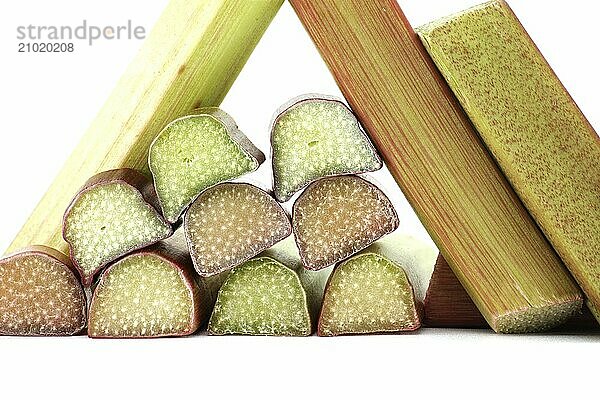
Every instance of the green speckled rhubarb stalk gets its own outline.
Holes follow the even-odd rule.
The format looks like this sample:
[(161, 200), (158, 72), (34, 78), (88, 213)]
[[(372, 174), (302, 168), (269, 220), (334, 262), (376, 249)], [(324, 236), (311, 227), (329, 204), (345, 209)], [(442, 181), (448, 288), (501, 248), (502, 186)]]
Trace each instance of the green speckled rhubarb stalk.
[(500, 167), (531, 214), (584, 291), (593, 308), (600, 308), (600, 139), (544, 58), (506, 2), (495, 0), (418, 28), (420, 37)]

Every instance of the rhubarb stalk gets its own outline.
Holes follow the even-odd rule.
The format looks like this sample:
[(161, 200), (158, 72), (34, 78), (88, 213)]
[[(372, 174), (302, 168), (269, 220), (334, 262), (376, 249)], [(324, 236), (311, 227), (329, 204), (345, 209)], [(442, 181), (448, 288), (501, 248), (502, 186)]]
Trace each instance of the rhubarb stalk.
[(582, 307), (582, 294), (563, 264), (532, 219), (489, 153), (458, 102), (449, 89), (395, 0), (368, 2), (357, 0), (290, 0), (292, 5), (323, 57), (343, 93), (394, 177), (438, 247), (444, 254), (453, 270), (493, 329), (500, 332), (519, 332), (544, 330), (560, 324)]

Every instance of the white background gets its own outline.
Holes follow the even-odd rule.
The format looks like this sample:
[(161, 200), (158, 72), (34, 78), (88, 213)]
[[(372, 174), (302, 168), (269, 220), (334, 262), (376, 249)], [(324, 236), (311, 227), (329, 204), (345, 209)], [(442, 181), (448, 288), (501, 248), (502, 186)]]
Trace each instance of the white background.
[[(416, 396), (427, 399), (439, 396), (460, 397), (522, 398), (527, 393), (539, 397), (599, 398), (592, 386), (596, 383), (600, 350), (599, 337), (580, 335), (539, 335), (499, 336), (486, 331), (430, 330), (408, 335), (326, 338), (197, 337), (176, 339), (115, 341), (80, 338), (0, 338), (0, 399), (73, 397), (102, 398), (148, 395), (170, 399), (185, 395), (191, 399), (211, 396), (249, 398), (400, 398)], [(1, 210), (0, 253), (6, 248), (60, 168), (140, 46), (141, 41), (98, 41), (92, 46), (77, 41), (74, 54), (17, 54), (16, 26), (23, 25), (79, 25), (84, 18), (94, 25), (120, 25), (129, 20), (150, 30), (167, 1), (105, 1), (24, 0), (3, 3), (0, 13), (0, 100), (2, 116), (0, 131), (0, 204)], [(240, 127), (263, 151), (268, 152), (268, 126), (274, 109), (290, 98), (308, 91), (339, 95), (338, 89), (311, 42), (288, 4), (284, 5), (221, 106), (237, 120)], [(600, 128), (598, 49), (600, 8), (595, 1), (511, 0), (512, 7), (594, 127)], [(478, 3), (477, 0), (399, 0), (413, 26)], [(375, 174), (391, 195), (398, 209), (402, 230), (427, 239), (426, 234), (386, 171)], [(268, 185), (268, 167), (259, 176)]]

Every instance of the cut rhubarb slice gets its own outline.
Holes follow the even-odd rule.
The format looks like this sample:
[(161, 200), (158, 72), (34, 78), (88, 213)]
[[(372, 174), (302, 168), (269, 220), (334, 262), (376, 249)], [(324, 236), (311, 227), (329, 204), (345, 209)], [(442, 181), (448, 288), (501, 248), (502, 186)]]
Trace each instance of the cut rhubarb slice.
[(312, 183), (301, 195), (294, 204), (292, 221), (295, 237), (304, 266), (308, 269), (317, 270), (337, 263), (363, 249), (382, 236), (395, 230), (398, 225), (398, 217), (391, 203), (381, 190), (374, 185), (356, 176), (344, 176), (324, 178)]
[(157, 244), (157, 246), (129, 255), (107, 268), (102, 275), (91, 301), (88, 333), (91, 338), (120, 338), (182, 336), (194, 333), (206, 318), (209, 302), (209, 294), (204, 290), (200, 290), (193, 276), (191, 262), (187, 257)]
[(53, 249), (42, 246), (34, 246), (0, 260), (0, 335), (73, 335), (82, 331), (86, 324), (86, 301), (82, 286), (73, 271), (69, 259)]
[(289, 218), (281, 206), (266, 192), (252, 185), (243, 183), (222, 183), (206, 190), (197, 198), (186, 213), (184, 221), (184, 227), (189, 248), (196, 271), (202, 276), (211, 276), (232, 268), (246, 261), (290, 235), (292, 230)]
[(333, 269), (333, 266), (316, 271), (305, 269), (300, 258), (297, 246), (292, 235), (261, 253), (259, 257), (268, 257), (277, 261), (296, 272), (305, 291), (312, 325), (314, 331), (317, 324), (319, 315), (321, 308), (325, 287), (329, 277)]
[(418, 329), (421, 325), (412, 288), (404, 271), (400, 266), (381, 256), (373, 253), (367, 253), (355, 256), (337, 266), (331, 275), (325, 292), (318, 330), (319, 336), (332, 336), (346, 334), (352, 334), (412, 331)]
[(311, 322), (307, 302), (307, 297), (296, 272), (273, 259), (266, 257), (258, 257), (232, 269), (220, 290), (217, 299), (208, 327), (208, 333), (212, 335), (237, 334), (250, 335), (300, 336), (307, 336), (311, 334)]
[(150, 148), (149, 163), (163, 214), (170, 223), (176, 222), (188, 206), (203, 190), (218, 183), (232, 179), (256, 170), (265, 159), (264, 155), (240, 131), (231, 117), (217, 108), (205, 108), (171, 122), (157, 137)]
[(64, 218), (63, 235), (70, 248), (71, 257), (80, 274), (85, 286), (90, 286), (96, 273), (109, 263), (130, 252), (150, 245), (170, 236), (172, 232), (170, 225), (162, 218), (155, 208), (156, 196), (150, 180), (136, 171), (129, 169), (121, 169), (101, 173), (91, 178), (75, 197), (66, 212)]
[(423, 303), (434, 269), (439, 252), (435, 246), (431, 241), (427, 242), (413, 236), (397, 231), (394, 232), (381, 238), (365, 249), (363, 252), (368, 253), (374, 253), (384, 257), (396, 264), (402, 266), (413, 288), (416, 302)]
[(319, 95), (308, 95), (294, 99), (282, 107), (282, 111), (277, 114), (272, 125), (271, 139), (275, 197), (281, 202), (286, 201), (295, 193), (318, 178), (343, 174), (354, 174), (378, 170), (382, 167), (382, 163), (369, 139), (362, 130), (356, 117), (343, 102), (332, 97)]

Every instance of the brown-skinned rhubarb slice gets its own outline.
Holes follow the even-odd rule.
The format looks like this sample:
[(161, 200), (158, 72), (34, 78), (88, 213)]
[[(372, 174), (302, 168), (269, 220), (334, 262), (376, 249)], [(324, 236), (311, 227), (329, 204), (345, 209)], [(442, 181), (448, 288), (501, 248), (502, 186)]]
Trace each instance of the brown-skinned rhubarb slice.
[(296, 201), (293, 207), (292, 225), (296, 241), (303, 264), (307, 269), (316, 270), (335, 264), (363, 249), (381, 237), (395, 230), (398, 225), (398, 218), (392, 204), (382, 191), (370, 182), (353, 175), (323, 178), (309, 185)]
[(270, 257), (258, 257), (232, 269), (219, 291), (217, 299), (208, 327), (208, 333), (212, 335), (238, 334), (247, 335), (301, 336), (309, 336), (312, 331), (311, 322), (306, 293), (296, 272)]
[(100, 173), (91, 178), (73, 199), (64, 216), (63, 237), (69, 245), (71, 258), (81, 277), (84, 286), (91, 286), (95, 274), (109, 263), (128, 253), (150, 245), (168, 237), (173, 233), (171, 227), (157, 211), (157, 200), (151, 181), (143, 175), (131, 169), (120, 169)]
[(343, 102), (333, 97), (320, 95), (306, 95), (293, 99), (282, 107), (274, 119), (271, 132), (272, 158), (275, 197), (282, 202), (287, 201), (298, 191), (318, 178), (343, 174), (354, 174), (374, 171), (382, 168), (382, 163), (377, 153), (352, 112)]
[(182, 336), (194, 333), (205, 320), (210, 312), (211, 300), (210, 294), (205, 286), (198, 287), (203, 282), (195, 279), (192, 264), (188, 254), (163, 243), (156, 245), (129, 255), (108, 267), (102, 274), (93, 296), (90, 307), (88, 333), (92, 338), (124, 338), (147, 337)]
[(0, 335), (43, 336), (61, 336), (79, 334), (86, 326), (86, 301), (83, 289), (72, 267), (70, 260), (60, 252), (44, 246), (33, 246), (17, 253), (8, 256), (0, 260)]
[(421, 325), (418, 311), (412, 287), (403, 268), (382, 256), (374, 253), (365, 253), (354, 256), (338, 265), (330, 276), (325, 292), (321, 314), (319, 319), (318, 332), (319, 336), (333, 336), (345, 334), (355, 334), (410, 331), (418, 329)]
[(292, 229), (290, 219), (284, 210), (271, 195), (255, 186), (244, 183), (223, 183), (205, 190), (192, 204), (185, 215), (184, 226), (187, 242), (196, 271), (202, 276), (211, 276), (232, 268), (248, 260), (291, 234)]
[(152, 173), (162, 212), (166, 219), (172, 223), (176, 222), (185, 210), (202, 191), (218, 183), (226, 181), (256, 170), (265, 159), (264, 154), (254, 146), (240, 130), (230, 116), (218, 108), (202, 108), (189, 115), (177, 119), (165, 127), (151, 145), (149, 155), (149, 166)]

